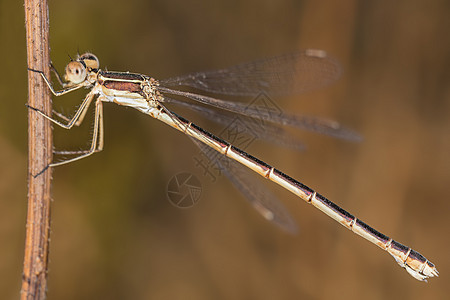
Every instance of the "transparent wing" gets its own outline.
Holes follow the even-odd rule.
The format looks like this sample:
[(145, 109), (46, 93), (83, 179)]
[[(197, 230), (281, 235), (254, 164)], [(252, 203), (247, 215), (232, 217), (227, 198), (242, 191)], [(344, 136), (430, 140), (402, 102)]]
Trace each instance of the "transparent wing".
[(215, 165), (233, 184), (245, 197), (248, 202), (266, 219), (272, 222), (282, 229), (292, 234), (297, 233), (297, 225), (284, 206), (264, 185), (238, 163), (210, 148), (198, 141), (191, 139), (201, 150), (204, 155), (209, 159), (211, 163)]
[[(164, 94), (164, 93), (186, 97), (200, 103), (216, 107), (225, 110), (264, 121), (275, 123), (284, 126), (288, 125), (289, 126), (305, 130), (307, 130), (334, 137), (354, 141), (360, 141), (361, 137), (355, 132), (342, 126), (337, 122), (316, 117), (295, 115), (278, 111), (278, 112), (256, 106), (249, 106), (248, 104), (240, 102), (233, 102), (193, 93), (166, 88), (160, 86), (157, 89)], [(173, 99), (168, 99), (167, 102), (173, 101)]]
[(329, 57), (325, 51), (310, 49), (293, 53), (249, 62), (222, 69), (211, 71), (193, 73), (160, 81), (161, 86), (171, 87), (186, 86), (214, 93), (238, 96), (255, 96), (264, 91), (274, 96), (297, 94), (324, 86), (336, 80), (341, 75), (341, 69), (338, 63), (333, 59)]
[(227, 128), (234, 125), (239, 127), (237, 130), (241, 133), (246, 134), (252, 138), (275, 144), (280, 146), (297, 150), (304, 150), (305, 148), (304, 144), (291, 135), (284, 129), (271, 123), (265, 122), (260, 122), (260, 120), (250, 117), (241, 115), (237, 116), (230, 113), (221, 111), (193, 103), (181, 101), (174, 99), (165, 97), (165, 102), (170, 103), (189, 108), (191, 111), (195, 111), (201, 114), (201, 116), (227, 127)]

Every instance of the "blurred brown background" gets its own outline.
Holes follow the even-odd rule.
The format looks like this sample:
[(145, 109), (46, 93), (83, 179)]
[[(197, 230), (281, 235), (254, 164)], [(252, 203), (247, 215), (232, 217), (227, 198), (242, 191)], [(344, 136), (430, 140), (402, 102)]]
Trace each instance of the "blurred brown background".
[[(133, 71), (164, 78), (194, 71), (218, 68), (249, 60), (305, 48), (324, 49), (340, 61), (344, 70), (342, 78), (330, 87), (296, 97), (275, 100), (284, 110), (334, 119), (359, 132), (365, 139), (360, 143), (352, 143), (310, 133), (299, 133), (309, 149), (301, 153), (262, 143), (253, 144), (249, 151), (315, 189), (379, 230), (420, 252), (436, 264), (442, 276), (425, 284), (412, 278), (386, 253), (345, 229), (315, 209), (278, 187), (270, 186), (290, 210), (299, 225), (298, 236), (288, 235), (263, 219), (250, 207), (225, 179), (213, 184), (195, 167), (192, 158), (199, 150), (179, 133), (134, 110), (105, 104), (105, 151), (90, 158), (54, 170), (51, 244), (48, 299), (399, 299), (445, 299), (449, 295), (450, 163), (450, 5), (448, 1), (303, 1), (293, 0), (271, 1), (137, 1), (82, 1), (52, 1), (50, 8), (52, 60), (60, 71), (77, 52), (92, 51), (98, 55), (102, 66), (112, 70)], [(2, 60), (0, 87), (0, 290), (1, 299), (18, 299), (20, 287), (26, 215), (27, 82), (23, 2), (2, 0), (0, 10), (0, 56)], [(166, 199), (166, 185), (170, 178), (181, 170), (198, 174), (203, 186), (202, 200), (194, 207), (186, 210), (176, 209)], [(71, 131), (55, 128), (56, 149), (79, 149), (87, 146), (92, 126), (87, 119), (84, 125)], [(86, 93), (80, 92), (53, 100), (55, 109), (70, 114)], [(194, 116), (195, 121), (218, 133), (221, 128)]]

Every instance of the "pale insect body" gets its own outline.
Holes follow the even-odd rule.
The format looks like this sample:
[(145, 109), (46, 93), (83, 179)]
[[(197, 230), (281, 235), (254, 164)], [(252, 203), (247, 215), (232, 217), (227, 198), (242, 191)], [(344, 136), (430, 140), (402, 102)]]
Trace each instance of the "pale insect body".
[[(74, 125), (79, 125), (83, 119), (90, 104), (96, 94), (94, 130), (90, 149), (71, 159), (50, 164), (50, 166), (58, 166), (86, 157), (103, 149), (103, 117), (102, 102), (113, 102), (117, 104), (132, 107), (161, 121), (210, 147), (227, 157), (247, 167), (253, 171), (283, 187), (308, 203), (310, 203), (345, 227), (386, 251), (413, 277), (422, 281), (439, 274), (434, 264), (416, 251), (379, 232), (315, 191), (271, 166), (208, 132), (189, 121), (168, 110), (162, 103), (170, 98), (162, 94), (180, 95), (202, 103), (240, 113), (241, 105), (193, 93), (184, 92), (163, 86), (156, 80), (145, 75), (132, 73), (103, 71), (99, 69), (99, 61), (96, 56), (90, 53), (85, 53), (67, 65), (64, 78), (69, 82), (63, 85), (64, 89), (56, 92), (49, 81), (41, 71), (31, 70), (40, 73), (54, 95), (59, 96), (83, 87), (92, 87), (72, 119), (66, 125), (33, 108), (43, 116), (64, 128), (69, 129)], [(301, 52), (240, 65), (216, 71), (201, 72), (165, 80), (165, 86), (185, 85), (213, 92), (235, 95), (248, 95), (262, 86), (275, 88), (280, 91), (284, 81), (288, 81), (287, 85), (302, 92), (309, 86), (296, 86), (290, 76), (298, 73), (308, 80), (308, 73), (302, 69), (288, 66), (297, 64), (311, 68), (315, 75), (314, 80), (320, 80), (318, 86), (333, 79), (338, 72), (335, 63), (328, 58), (325, 52), (320, 50), (308, 50)], [(329, 135), (351, 139), (352, 135), (335, 122), (315, 122), (308, 119), (308, 124), (302, 124), (302, 119), (294, 116), (286, 122), (282, 118), (268, 121), (292, 125), (307, 126), (311, 121), (313, 130), (324, 131)], [(271, 204), (252, 199), (252, 204), (266, 219), (274, 221), (281, 227), (289, 231), (290, 224), (275, 209), (271, 209)], [(231, 91), (217, 85), (222, 80), (226, 81)], [(314, 70), (314, 65), (327, 69), (322, 74), (320, 69)], [(287, 65), (290, 71), (285, 72), (279, 65)], [(236, 78), (224, 77), (227, 75), (235, 76), (244, 83), (240, 85)], [(251, 190), (247, 190), (247, 194), (251, 196)], [(250, 111), (256, 115), (258, 111)], [(319, 79), (323, 75), (325, 80)], [(259, 117), (265, 117), (262, 113)]]

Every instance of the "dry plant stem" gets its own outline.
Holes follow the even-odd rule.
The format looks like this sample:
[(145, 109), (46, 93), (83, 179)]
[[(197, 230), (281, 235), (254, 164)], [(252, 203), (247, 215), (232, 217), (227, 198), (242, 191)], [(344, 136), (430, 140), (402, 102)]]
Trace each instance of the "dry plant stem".
[[(24, 264), (21, 293), (21, 299), (46, 299), (47, 279), (50, 224), (50, 199), (51, 167), (37, 176), (34, 176), (46, 168), (52, 159), (52, 134), (50, 122), (32, 110), (28, 110), (28, 144), (29, 148), (28, 161), (28, 204)], [(43, 71), (49, 78), (49, 52), (48, 5), (46, 0), (25, 0), (26, 41), (27, 45), (27, 63), (29, 68)], [(28, 88), (29, 94), (28, 105), (39, 109), (48, 114), (51, 114), (51, 102), (49, 90), (43, 81), (40, 75), (34, 72), (28, 72)]]

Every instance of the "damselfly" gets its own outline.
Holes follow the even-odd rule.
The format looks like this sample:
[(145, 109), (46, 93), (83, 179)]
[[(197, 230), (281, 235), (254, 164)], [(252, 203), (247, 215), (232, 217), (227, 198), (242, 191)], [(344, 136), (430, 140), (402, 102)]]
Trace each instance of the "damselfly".
[[(95, 55), (88, 53), (79, 56), (67, 65), (65, 71), (65, 84), (54, 70), (63, 89), (56, 92), (41, 70), (29, 70), (40, 74), (54, 95), (60, 96), (84, 87), (91, 89), (72, 118), (70, 119), (58, 114), (66, 123), (56, 120), (35, 108), (31, 108), (54, 123), (64, 128), (69, 129), (82, 122), (91, 103), (96, 95), (95, 106), (94, 127), (90, 150), (66, 153), (78, 155), (68, 160), (51, 163), (50, 168), (84, 158), (103, 149), (103, 102), (113, 102), (117, 104), (132, 107), (161, 121), (189, 136), (200, 145), (210, 147), (227, 158), (235, 161), (281, 186), (319, 209), (345, 227), (383, 249), (393, 256), (397, 263), (416, 279), (423, 281), (430, 277), (438, 276), (438, 271), (432, 263), (419, 253), (379, 232), (315, 191), (264, 162), (210, 133), (166, 108), (167, 103), (181, 104), (202, 112), (209, 111), (207, 107), (174, 99), (172, 95), (185, 97), (202, 104), (278, 124), (311, 129), (334, 136), (352, 139), (357, 136), (334, 122), (300, 117), (284, 113), (280, 115), (268, 114), (239, 102), (232, 102), (173, 88), (179, 86), (189, 87), (212, 93), (236, 96), (254, 96), (262, 91), (266, 91), (273, 95), (281, 95), (298, 93), (327, 84), (338, 77), (340, 70), (338, 64), (322, 50), (306, 50), (287, 55), (279, 56), (242, 64), (220, 70), (195, 73), (160, 81), (145, 75), (135, 73), (104, 71), (99, 68), (99, 61)], [(233, 178), (232, 173), (229, 178), (248, 196), (252, 197), (251, 202), (264, 217), (289, 230), (290, 222), (282, 213), (282, 206), (270, 200), (263, 201), (264, 195), (257, 196), (246, 193), (246, 186)]]

